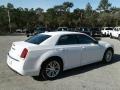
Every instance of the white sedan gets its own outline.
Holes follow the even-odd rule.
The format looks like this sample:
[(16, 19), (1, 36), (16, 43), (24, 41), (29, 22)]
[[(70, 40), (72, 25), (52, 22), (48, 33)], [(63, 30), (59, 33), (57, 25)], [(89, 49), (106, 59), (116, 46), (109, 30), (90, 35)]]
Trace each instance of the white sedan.
[(13, 42), (12, 46), (7, 56), (7, 63), (10, 68), (22, 75), (37, 76), (40, 78), (47, 79), (54, 79), (59, 75), (63, 72), (62, 71), (77, 67), (100, 61), (109, 62), (112, 60), (112, 55), (113, 57), (114, 50), (112, 45), (106, 42), (100, 41), (99, 42), (94, 39), (91, 37), (85, 34), (76, 32), (58, 31), (60, 32), (48, 32), (36, 35), (30, 38), (25, 41)]

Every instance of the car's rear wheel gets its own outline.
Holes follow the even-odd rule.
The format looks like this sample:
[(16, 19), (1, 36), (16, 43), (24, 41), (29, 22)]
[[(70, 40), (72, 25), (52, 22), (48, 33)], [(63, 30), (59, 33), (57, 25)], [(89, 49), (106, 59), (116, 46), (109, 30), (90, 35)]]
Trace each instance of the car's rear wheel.
[(54, 59), (56, 58), (52, 58), (48, 60), (43, 63), (42, 68), (40, 72), (41, 75), (39, 76), (41, 76), (46, 80), (51, 80), (55, 79), (61, 74), (63, 69), (62, 62), (59, 60)]
[(103, 58), (103, 62), (108, 63), (112, 61), (113, 51), (112, 49), (107, 49), (105, 53)]

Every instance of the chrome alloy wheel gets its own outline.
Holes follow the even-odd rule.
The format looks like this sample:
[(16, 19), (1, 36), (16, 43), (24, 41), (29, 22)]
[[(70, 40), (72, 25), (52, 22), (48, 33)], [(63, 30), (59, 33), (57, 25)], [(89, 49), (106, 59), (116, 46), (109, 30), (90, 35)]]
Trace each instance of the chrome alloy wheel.
[(45, 69), (46, 75), (51, 78), (55, 77), (59, 74), (60, 70), (60, 64), (56, 61), (52, 61), (48, 63)]
[(106, 62), (110, 62), (112, 58), (113, 53), (111, 52), (113, 51), (109, 50), (106, 52), (106, 54), (105, 58)]

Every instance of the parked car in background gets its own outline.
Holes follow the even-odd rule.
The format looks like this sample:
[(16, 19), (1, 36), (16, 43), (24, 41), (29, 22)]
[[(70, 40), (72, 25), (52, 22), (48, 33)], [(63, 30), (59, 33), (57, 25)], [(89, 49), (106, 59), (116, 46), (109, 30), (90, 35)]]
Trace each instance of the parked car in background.
[(81, 28), (76, 28), (76, 31), (79, 32), (84, 33), (88, 35), (90, 35), (90, 30), (88, 28), (84, 27), (79, 27)]
[(21, 29), (16, 29), (16, 33), (22, 33), (24, 31)]
[(63, 72), (62, 71), (85, 65), (101, 61), (107, 62), (107, 63), (111, 61), (114, 53), (114, 50), (112, 45), (106, 42), (101, 41), (97, 41), (93, 38), (88, 35), (82, 33), (76, 32), (61, 31), (59, 32), (47, 32), (39, 34), (36, 35), (24, 41), (13, 42), (12, 46), (7, 56), (7, 63), (9, 67), (17, 72), (22, 75), (34, 76), (38, 76), (38, 78), (49, 79), (54, 79), (59, 75)]
[(94, 28), (90, 28), (90, 35), (93, 36), (101, 36), (101, 32), (100, 28), (96, 27)]
[(113, 27), (103, 27), (101, 31), (103, 36), (110, 36), (111, 31), (113, 31)]
[(26, 35), (27, 37), (32, 36), (33, 36), (34, 30), (29, 30), (27, 29), (26, 31)]
[(26, 33), (26, 29), (25, 28), (23, 29), (16, 29), (16, 33)]
[(115, 27), (111, 33), (110, 34), (110, 38), (116, 38), (120, 40), (120, 27)]
[(76, 28), (68, 28), (68, 31), (74, 31), (72, 32), (76, 31)]
[(39, 27), (34, 30), (34, 35), (41, 33), (43, 33), (48, 30), (44, 27)]
[(33, 30), (27, 30), (26, 33), (27, 37), (35, 35), (41, 33), (43, 33), (48, 30), (44, 27), (38, 27)]
[(56, 31), (68, 31), (68, 27), (58, 27)]
[(25, 28), (21, 31), (24, 33), (26, 33), (27, 29)]

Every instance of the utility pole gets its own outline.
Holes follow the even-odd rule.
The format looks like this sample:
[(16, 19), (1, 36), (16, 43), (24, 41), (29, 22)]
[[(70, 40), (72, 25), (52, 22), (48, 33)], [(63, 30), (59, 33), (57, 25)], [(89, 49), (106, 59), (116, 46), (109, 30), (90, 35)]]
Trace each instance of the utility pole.
[(11, 22), (10, 13), (8, 9), (8, 15), (9, 27), (11, 33)]

